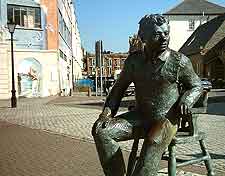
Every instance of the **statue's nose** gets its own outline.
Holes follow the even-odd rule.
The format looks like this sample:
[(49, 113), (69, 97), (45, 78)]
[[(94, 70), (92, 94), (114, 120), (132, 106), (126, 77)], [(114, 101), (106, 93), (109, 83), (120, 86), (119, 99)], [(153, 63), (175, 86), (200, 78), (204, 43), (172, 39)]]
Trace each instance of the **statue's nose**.
[(167, 37), (166, 36), (163, 32), (161, 35), (161, 40), (164, 40), (162, 41), (166, 40)]

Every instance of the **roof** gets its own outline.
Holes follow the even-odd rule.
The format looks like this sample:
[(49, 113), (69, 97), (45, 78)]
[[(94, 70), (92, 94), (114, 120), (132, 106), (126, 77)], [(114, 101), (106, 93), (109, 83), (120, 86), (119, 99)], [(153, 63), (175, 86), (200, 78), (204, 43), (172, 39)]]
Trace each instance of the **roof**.
[(225, 13), (225, 7), (217, 5), (217, 4), (212, 3), (205, 0), (183, 0), (182, 2), (173, 8), (168, 11), (169, 12), (164, 13), (164, 15), (202, 15), (204, 12), (204, 15), (217, 15)]
[(206, 52), (210, 50), (217, 45), (223, 40), (225, 39), (225, 14), (224, 14), (217, 17), (198, 27), (194, 32), (188, 39), (180, 49), (179, 51), (185, 54), (185, 55), (189, 55), (200, 52), (202, 49)]

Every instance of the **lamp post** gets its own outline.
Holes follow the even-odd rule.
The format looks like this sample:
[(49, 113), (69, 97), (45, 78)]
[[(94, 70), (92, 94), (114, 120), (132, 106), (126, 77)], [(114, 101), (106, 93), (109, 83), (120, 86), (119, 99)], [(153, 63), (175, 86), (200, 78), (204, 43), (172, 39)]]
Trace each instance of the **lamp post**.
[(16, 108), (17, 104), (16, 93), (15, 86), (14, 71), (14, 59), (13, 44), (13, 35), (15, 30), (16, 24), (12, 22), (13, 23), (7, 23), (8, 29), (11, 35), (11, 54), (12, 70), (12, 87), (11, 94), (12, 92), (11, 102), (11, 106), (12, 108)]

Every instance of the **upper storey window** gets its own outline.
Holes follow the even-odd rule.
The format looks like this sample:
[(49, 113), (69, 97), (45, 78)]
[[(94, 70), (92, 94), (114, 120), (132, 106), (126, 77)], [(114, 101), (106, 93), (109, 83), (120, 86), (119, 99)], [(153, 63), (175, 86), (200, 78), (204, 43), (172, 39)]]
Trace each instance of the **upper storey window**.
[(195, 30), (195, 20), (189, 20), (189, 30)]
[(71, 25), (70, 27), (69, 25), (70, 29), (68, 28), (66, 24), (60, 11), (58, 11), (59, 13), (58, 12), (59, 18), (58, 22), (59, 26), (59, 32), (64, 40), (69, 46), (70, 47), (72, 47), (72, 38), (71, 29)]
[(27, 7), (15, 5), (7, 5), (7, 17), (8, 21), (14, 21), (18, 26), (26, 28), (41, 28), (41, 13), (40, 8), (36, 7)]

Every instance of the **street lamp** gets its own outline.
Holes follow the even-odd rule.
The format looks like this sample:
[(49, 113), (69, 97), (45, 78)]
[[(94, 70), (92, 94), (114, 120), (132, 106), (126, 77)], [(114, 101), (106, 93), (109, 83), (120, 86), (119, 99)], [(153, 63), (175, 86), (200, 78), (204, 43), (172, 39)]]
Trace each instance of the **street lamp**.
[(15, 86), (14, 71), (14, 60), (13, 45), (13, 35), (15, 30), (16, 24), (12, 22), (11, 23), (7, 23), (7, 26), (9, 31), (11, 35), (11, 54), (12, 70), (12, 87), (11, 94), (12, 92), (11, 102), (11, 106), (12, 108), (16, 108), (17, 104), (16, 93)]

